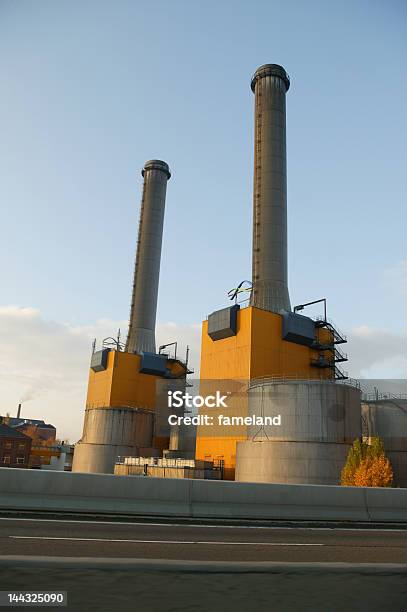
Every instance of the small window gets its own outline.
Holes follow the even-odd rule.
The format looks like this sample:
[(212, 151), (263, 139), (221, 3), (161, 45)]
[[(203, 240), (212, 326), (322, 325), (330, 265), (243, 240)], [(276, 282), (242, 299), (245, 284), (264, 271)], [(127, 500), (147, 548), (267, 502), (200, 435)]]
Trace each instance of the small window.
[(10, 464), (11, 460), (11, 459), (10, 455), (5, 455), (3, 458), (3, 463), (6, 464)]
[(6, 443), (5, 441), (5, 448), (7, 449), (11, 449), (12, 447), (12, 443), (11, 441), (7, 441)]
[(25, 449), (25, 443), (19, 443), (18, 447), (18, 451), (23, 451), (24, 453)]
[(20, 456), (18, 457), (17, 458), (17, 464), (24, 464), (25, 462), (25, 458), (24, 456)]

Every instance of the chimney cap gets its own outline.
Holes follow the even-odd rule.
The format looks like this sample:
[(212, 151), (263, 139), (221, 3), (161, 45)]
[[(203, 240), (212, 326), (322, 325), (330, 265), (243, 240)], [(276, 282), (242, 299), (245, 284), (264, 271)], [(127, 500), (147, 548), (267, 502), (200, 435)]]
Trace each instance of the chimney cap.
[(251, 88), (254, 93), (255, 91), (255, 86), (257, 81), (262, 78), (268, 76), (275, 76), (281, 78), (284, 82), (286, 86), (286, 90), (287, 92), (290, 86), (290, 81), (289, 77), (287, 73), (283, 67), (277, 64), (265, 64), (258, 68), (254, 74), (251, 80)]
[(145, 171), (154, 169), (155, 170), (160, 170), (164, 172), (167, 176), (167, 181), (171, 176), (171, 175), (169, 167), (167, 163), (163, 161), (159, 160), (150, 160), (145, 163), (141, 173), (144, 178)]

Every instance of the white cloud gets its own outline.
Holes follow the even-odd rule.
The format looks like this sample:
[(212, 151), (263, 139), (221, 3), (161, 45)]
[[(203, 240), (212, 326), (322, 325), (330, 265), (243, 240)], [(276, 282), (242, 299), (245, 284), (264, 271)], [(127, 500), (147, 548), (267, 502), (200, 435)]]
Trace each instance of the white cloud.
[(392, 332), (385, 329), (373, 328), (366, 326), (362, 326), (353, 329), (349, 335), (348, 340), (349, 371), (351, 376), (355, 378), (364, 377), (362, 378), (389, 379), (407, 378), (407, 331), (398, 333)]
[[(124, 334), (127, 330), (127, 321), (116, 321), (101, 319), (90, 325), (76, 326), (44, 319), (39, 311), (32, 308), (22, 308), (15, 306), (0, 307), (0, 336), (2, 343), (0, 354), (0, 414), (9, 413), (15, 415), (18, 403), (23, 401), (22, 416), (43, 419), (57, 426), (57, 436), (76, 441), (81, 435), (92, 341), (95, 336), (99, 342), (105, 337), (115, 335), (119, 327)], [(191, 364), (196, 367), (199, 357), (200, 325), (180, 326), (173, 323), (162, 323), (157, 325), (157, 343), (162, 344), (176, 340), (179, 342), (179, 356), (184, 357), (186, 345), (189, 344), (191, 349)]]

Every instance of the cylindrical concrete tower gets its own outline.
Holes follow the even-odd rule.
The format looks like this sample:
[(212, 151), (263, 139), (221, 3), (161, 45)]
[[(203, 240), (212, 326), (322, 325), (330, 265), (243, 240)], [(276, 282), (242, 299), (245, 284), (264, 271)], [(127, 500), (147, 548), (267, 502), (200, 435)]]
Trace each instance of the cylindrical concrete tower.
[(333, 380), (297, 380), (287, 381), (272, 379), (252, 382), (248, 394), (248, 415), (262, 418), (280, 416), (279, 421), (273, 425), (249, 426), (247, 432), (249, 440), (237, 442), (236, 461), (236, 480), (250, 482), (267, 482), (289, 484), (320, 484), (335, 485), (339, 484), (341, 471), (345, 464), (348, 451), (354, 440), (361, 437), (360, 389), (350, 384), (339, 384)]
[(251, 304), (256, 307), (274, 312), (291, 309), (287, 281), (287, 188), (286, 165), (286, 94), (290, 85), (290, 80), (284, 68), (276, 64), (267, 64), (260, 67), (255, 73), (251, 82), (251, 88), (255, 95), (255, 141), (254, 164), (253, 230), (252, 275), (253, 286)]
[(167, 182), (171, 175), (168, 164), (159, 160), (152, 160), (145, 163), (142, 173), (144, 180), (139, 227), (129, 327), (125, 351), (138, 353), (142, 351), (155, 353), (155, 328), (163, 228)]

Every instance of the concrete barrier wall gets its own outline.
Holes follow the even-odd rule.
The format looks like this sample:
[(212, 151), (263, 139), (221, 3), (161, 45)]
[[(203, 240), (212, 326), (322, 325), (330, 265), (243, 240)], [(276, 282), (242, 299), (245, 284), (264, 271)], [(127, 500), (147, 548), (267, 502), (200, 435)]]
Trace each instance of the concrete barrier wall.
[(169, 479), (46, 471), (5, 468), (0, 468), (0, 508), (4, 509), (122, 513), (140, 515), (162, 516), (249, 519), (350, 520), (359, 521), (407, 521), (407, 489), (374, 489), (317, 485), (295, 485), (178, 479)]

